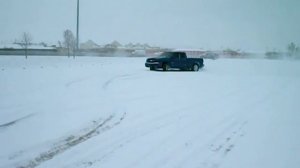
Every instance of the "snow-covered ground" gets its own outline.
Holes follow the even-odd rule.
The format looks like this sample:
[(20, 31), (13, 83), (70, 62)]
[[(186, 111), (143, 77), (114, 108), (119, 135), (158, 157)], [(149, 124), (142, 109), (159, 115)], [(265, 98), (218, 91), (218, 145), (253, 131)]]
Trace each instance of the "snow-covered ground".
[(300, 61), (295, 61), (222, 59), (205, 61), (205, 68), (198, 72), (173, 72), (150, 71), (144, 67), (145, 58), (114, 58), (82, 57), (74, 59), (63, 57), (30, 57), (26, 60), (22, 57), (10, 57), (0, 56), (0, 168), (10, 167), (71, 168), (121, 168), (218, 168), (298, 168), (300, 164), (300, 102)]

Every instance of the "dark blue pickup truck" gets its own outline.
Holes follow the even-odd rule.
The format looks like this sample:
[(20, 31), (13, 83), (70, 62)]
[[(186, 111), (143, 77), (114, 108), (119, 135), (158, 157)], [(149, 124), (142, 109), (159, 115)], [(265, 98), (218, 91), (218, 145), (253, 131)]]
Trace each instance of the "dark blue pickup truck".
[(150, 70), (162, 69), (165, 71), (167, 71), (171, 69), (188, 70), (197, 71), (204, 66), (202, 58), (187, 58), (186, 53), (184, 52), (165, 52), (160, 55), (160, 56), (153, 58), (148, 58), (146, 61), (145, 66), (150, 68)]

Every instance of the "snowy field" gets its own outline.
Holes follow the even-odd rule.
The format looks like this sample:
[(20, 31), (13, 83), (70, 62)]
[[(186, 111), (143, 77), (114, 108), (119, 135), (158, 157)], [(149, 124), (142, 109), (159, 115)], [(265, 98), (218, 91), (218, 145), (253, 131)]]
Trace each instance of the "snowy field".
[(173, 72), (150, 71), (144, 67), (145, 58), (114, 58), (82, 57), (74, 59), (65, 57), (30, 57), (26, 60), (22, 57), (10, 57), (0, 56), (0, 168), (20, 167), (59, 168), (201, 168), (298, 168), (300, 164), (300, 61), (256, 60), (223, 59), (215, 60), (205, 60), (205, 68), (198, 72)]

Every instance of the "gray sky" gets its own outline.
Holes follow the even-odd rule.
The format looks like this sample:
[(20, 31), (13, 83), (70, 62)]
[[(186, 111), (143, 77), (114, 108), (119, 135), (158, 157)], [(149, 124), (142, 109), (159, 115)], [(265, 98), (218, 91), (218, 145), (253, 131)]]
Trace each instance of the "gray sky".
[[(117, 40), (124, 44), (130, 42), (134, 43), (138, 42), (167, 47), (192, 48), (217, 49), (232, 48), (246, 50), (271, 50), (273, 49), (284, 50), (289, 42), (294, 42), (300, 46), (300, 0), (150, 0), (146, 1), (138, 0), (81, 0), (80, 33), (80, 42), (90, 39), (100, 44), (102, 44)], [(34, 42), (39, 42), (44, 41), (50, 43), (57, 43), (58, 40), (62, 40), (62, 32), (66, 29), (71, 29), (75, 34), (76, 20), (76, 0), (0, 0), (0, 41), (6, 42), (12, 41), (19, 38), (24, 31), (28, 32), (33, 36)]]

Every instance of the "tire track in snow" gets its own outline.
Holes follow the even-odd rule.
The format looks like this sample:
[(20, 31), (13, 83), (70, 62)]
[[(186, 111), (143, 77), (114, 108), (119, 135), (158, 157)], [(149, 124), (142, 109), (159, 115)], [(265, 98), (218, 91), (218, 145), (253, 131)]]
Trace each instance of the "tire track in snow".
[[(123, 147), (137, 139), (141, 138), (150, 134), (154, 133), (159, 129), (161, 129), (170, 125), (170, 124), (174, 124), (175, 125), (178, 121), (178, 119), (183, 117), (184, 111), (194, 107), (183, 107), (185, 108), (175, 109), (170, 111), (170, 112), (162, 114), (155, 116), (146, 122), (146, 124), (144, 121), (143, 125), (149, 125), (153, 124), (155, 128), (154, 130), (153, 127), (152, 127), (148, 129), (139, 131), (139, 133), (135, 133), (134, 135), (124, 137), (106, 146), (110, 146), (111, 150), (107, 150), (109, 151), (103, 155), (98, 159), (90, 160), (77, 164), (77, 166), (89, 167), (102, 162), (102, 160), (112, 155), (118, 150)], [(141, 155), (141, 159), (139, 159), (128, 166), (129, 167), (136, 167), (142, 159), (147, 157), (151, 157), (151, 155), (155, 153), (155, 149), (157, 148), (153, 148), (153, 150), (152, 150), (147, 153), (143, 155)], [(194, 113), (193, 118), (192, 120), (193, 122), (188, 124), (189, 126), (194, 124), (191, 124), (198, 121), (199, 117), (204, 117), (206, 113)], [(160, 147), (164, 145), (164, 144), (169, 142), (170, 138), (178, 136), (176, 134), (172, 134), (163, 140), (164, 141), (157, 145)], [(226, 122), (228, 118), (226, 117), (225, 119), (220, 121), (221, 123)], [(135, 125), (135, 127), (140, 127), (137, 125)], [(232, 116), (233, 115), (228, 116), (231, 118)], [(195, 114), (197, 117), (194, 116)], [(185, 145), (184, 143), (183, 146)]]
[(133, 75), (131, 74), (125, 74), (123, 75), (118, 75), (108, 80), (103, 84), (102, 88), (105, 90), (116, 80), (123, 78), (129, 77)]
[[(109, 157), (122, 148), (136, 140), (142, 138), (151, 134), (154, 134), (159, 130), (169, 126), (174, 125), (178, 122), (178, 116), (182, 116), (181, 115), (186, 107), (184, 108), (179, 110), (177, 109), (175, 113), (172, 111), (169, 113), (163, 115), (157, 116), (156, 116), (150, 120), (146, 123), (143, 123), (143, 125), (147, 125), (149, 126), (145, 129), (140, 130), (136, 132), (136, 129), (131, 129), (127, 130), (127, 132), (130, 130), (135, 133), (128, 133), (125, 135), (121, 137), (119, 137), (110, 143), (106, 145), (109, 149), (105, 148), (100, 149), (103, 151), (106, 150), (108, 151), (104, 153), (97, 159), (86, 160), (86, 161), (75, 164), (78, 167), (88, 167), (92, 166), (96, 164), (100, 164), (103, 160)], [(140, 125), (134, 125), (133, 128), (140, 127), (142, 126)], [(166, 141), (170, 139), (171, 135), (166, 140)], [(70, 167), (74, 167), (76, 166), (72, 166)], [(176, 114), (178, 115), (173, 115)]]
[[(167, 146), (171, 139), (173, 141), (178, 136), (178, 132), (184, 132), (187, 127), (194, 126), (198, 121), (199, 123), (199, 118), (205, 118), (205, 113), (193, 113), (193, 115), (187, 117), (191, 118), (190, 122), (182, 124), (181, 125), (182, 128), (179, 131), (178, 129), (174, 130), (174, 133), (161, 140), (160, 143), (155, 145), (151, 150), (144, 154), (140, 156), (137, 160), (132, 162), (129, 166), (125, 166), (129, 168), (132, 167), (141, 167), (140, 164), (144, 162), (146, 158), (153, 158), (151, 157), (156, 155), (157, 149), (163, 148), (166, 144)], [(165, 114), (159, 117), (148, 121), (149, 123), (153, 123), (166, 121), (169, 121), (162, 125), (157, 127), (157, 129), (150, 131), (154, 133), (156, 132), (160, 129), (163, 129), (168, 126), (175, 125), (182, 121), (186, 110), (194, 108), (192, 107), (186, 107), (179, 110), (175, 110), (178, 112), (171, 111), (171, 114)], [(190, 142), (189, 140), (180, 142), (179, 141), (180, 145), (176, 145), (176, 148), (171, 149), (167, 151), (166, 150), (167, 155), (162, 155), (165, 157), (160, 158), (157, 162), (153, 162), (153, 163), (157, 163), (152, 167), (159, 167), (159, 166), (167, 164), (169, 160), (169, 156), (171, 156), (179, 150), (183, 149), (181, 147), (186, 148), (187, 144), (188, 146)], [(146, 133), (145, 135), (136, 137), (136, 139), (141, 138), (145, 136), (150, 133)], [(208, 131), (203, 127), (201, 127), (198, 131), (202, 130), (203, 131)], [(199, 137), (199, 133), (195, 136)], [(202, 134), (200, 136), (201, 137), (204, 135)], [(224, 122), (223, 120), (220, 122)], [(168, 120), (165, 119), (167, 118)]]
[[(219, 134), (215, 134), (215, 138), (210, 140), (210, 144), (206, 144), (205, 146), (199, 146), (189, 155), (186, 158), (178, 167), (186, 167), (186, 165), (192, 156), (202, 155), (207, 158), (202, 158), (196, 162), (199, 167), (216, 168), (220, 167), (222, 163), (228, 154), (236, 147), (239, 140), (245, 136), (245, 130), (244, 128), (248, 123), (252, 117), (250, 117), (257, 114), (256, 105), (259, 104), (264, 103), (269, 100), (270, 97), (278, 95), (278, 91), (267, 91), (254, 100), (247, 103), (244, 107), (251, 109), (254, 113), (245, 114), (237, 112), (233, 112), (233, 116), (236, 116), (236, 123), (232, 122), (232, 126), (227, 127), (227, 129), (223, 129)], [(203, 154), (203, 151), (206, 151), (206, 154)], [(251, 88), (254, 90), (256, 88)]]
[(31, 117), (35, 115), (33, 112), (32, 114), (30, 114), (21, 118), (8, 122), (0, 125), (0, 129), (3, 129), (11, 126), (14, 125), (19, 122), (26, 119)]
[[(155, 125), (154, 128), (148, 128), (144, 130), (139, 131), (133, 134), (129, 134), (129, 136), (121, 137), (107, 145), (110, 149), (97, 159), (84, 161), (76, 164), (79, 167), (89, 167), (100, 163), (105, 159), (109, 157), (115, 153), (118, 150), (133, 142), (133, 141), (146, 136), (154, 133), (158, 130), (162, 129), (162, 128), (170, 126), (172, 124), (176, 124), (176, 120), (172, 119), (169, 120), (164, 120), (168, 122), (166, 122), (154, 121), (159, 124), (153, 124)], [(106, 150), (108, 149), (104, 149), (102, 150)]]
[[(244, 137), (244, 132), (243, 128), (247, 123), (247, 121), (242, 122), (235, 119), (227, 122), (220, 125), (218, 124), (214, 125), (213, 129), (206, 130), (200, 133), (191, 139), (191, 149), (188, 144), (186, 145), (187, 151), (177, 159), (181, 160), (175, 164), (171, 163), (172, 166), (168, 165), (164, 165), (164, 167), (178, 167), (176, 168), (185, 167), (193, 167), (197, 165), (202, 168), (215, 168), (219, 167), (224, 159), (225, 159), (226, 155), (230, 153), (236, 145), (240, 138)], [(204, 143), (194, 143), (200, 140)], [(173, 154), (177, 152), (173, 150)], [(219, 130), (219, 127), (224, 128)], [(195, 156), (200, 157), (195, 159)], [(180, 146), (182, 147), (185, 145), (183, 144)], [(206, 135), (207, 133), (207, 137), (202, 135)]]
[(65, 84), (66, 87), (70, 87), (75, 84), (78, 83), (82, 82), (89, 79), (91, 77), (84, 77), (86, 78), (82, 78), (71, 81)]
[[(200, 118), (204, 119), (207, 112), (203, 113), (194, 113), (189, 116), (185, 116), (181, 111), (188, 111), (193, 109), (196, 104), (193, 104), (193, 106), (189, 106), (180, 110), (177, 112), (171, 111), (162, 115), (155, 117), (147, 122), (152, 123), (158, 120), (165, 120), (165, 118), (170, 118), (176, 125), (176, 122), (187, 117), (190, 121), (181, 126), (183, 130), (177, 130), (177, 132), (184, 132), (186, 128), (193, 126), (192, 130), (196, 128), (193, 127), (198, 123)], [(207, 127), (199, 127), (198, 132), (201, 131), (201, 134), (197, 134), (187, 135), (190, 137), (185, 141), (179, 142), (179, 145), (172, 149), (165, 153), (167, 154), (162, 158), (156, 161), (158, 162), (153, 162), (155, 165), (152, 167), (158, 167), (164, 165), (163, 167), (169, 167), (165, 165), (169, 165), (175, 157), (171, 156), (184, 148), (186, 148), (192, 144), (196, 144), (199, 140), (203, 139), (203, 135), (210, 134), (210, 128), (208, 131)], [(215, 134), (212, 138), (208, 139), (206, 143), (202, 144), (198, 151), (202, 151), (206, 149), (214, 140), (215, 139), (222, 138), (220, 135), (228, 133), (237, 123), (237, 121), (233, 119), (236, 118), (237, 113), (232, 113), (225, 116), (217, 122), (209, 124), (209, 127), (215, 129), (225, 126), (225, 128)], [(176, 139), (177, 133), (176, 133), (169, 136), (162, 140), (160, 144), (158, 144), (151, 150), (144, 154), (136, 161), (132, 162), (128, 167), (139, 167), (145, 158), (149, 158), (156, 153), (156, 149), (160, 148), (167, 144), (174, 139)], [(183, 161), (177, 163), (187, 163)], [(208, 111), (213, 111), (213, 108)], [(185, 159), (188, 160), (189, 156)], [(180, 118), (178, 121), (178, 117)], [(145, 123), (143, 124), (149, 124)]]
[(119, 78), (125, 77), (128, 75), (118, 75), (120, 76), (116, 76), (108, 80), (103, 84), (102, 88), (105, 90), (106, 90), (111, 83), (115, 80)]
[[(216, 137), (215, 144), (212, 145), (217, 147), (221, 145), (223, 145), (222, 149), (218, 149), (223, 152), (222, 155), (227, 155), (234, 147), (235, 142), (239, 139), (235, 134), (236, 132), (235, 128), (239, 126), (239, 123), (243, 123), (243, 121), (243, 120), (225, 121), (221, 120), (217, 125), (212, 125), (214, 129), (224, 124), (225, 125), (229, 125), (225, 127), (227, 128), (226, 129), (218, 130), (211, 136), (205, 144), (200, 144), (201, 148), (202, 149), (206, 150), (205, 153), (208, 150), (214, 150), (212, 149), (207, 149), (212, 142), (214, 142), (215, 137)], [(95, 164), (95, 162), (100, 162), (114, 153), (119, 149), (123, 147), (128, 143), (142, 137), (142, 135), (140, 134), (135, 136), (134, 135), (132, 139), (129, 138), (126, 142), (126, 140), (119, 140), (122, 141), (118, 143), (113, 145), (114, 147), (111, 148), (110, 152), (106, 153), (103, 157), (99, 157), (102, 159), (98, 159), (85, 162), (81, 165), (86, 167), (91, 166)], [(203, 156), (204, 160), (205, 161), (209, 162), (205, 165), (209, 165), (218, 166), (218, 161), (214, 162), (212, 158), (210, 163), (209, 159), (205, 160), (206, 156), (209, 156), (207, 154)], [(134, 167), (139, 164), (139, 160), (141, 160), (149, 155), (151, 158), (151, 154), (155, 154), (155, 150), (154, 152), (150, 152), (145, 155), (138, 160), (137, 163), (133, 163), (130, 167)], [(106, 87), (102, 87), (105, 89), (118, 77), (116, 77), (106, 82), (108, 84), (106, 85), (102, 85)], [(168, 114), (163, 114), (163, 115), (153, 119), (151, 119), (156, 121), (156, 120), (161, 118), (163, 119), (169, 116)], [(235, 111), (231, 116), (230, 114), (229, 119), (233, 119), (230, 117), (235, 117), (239, 116), (239, 111)], [(196, 141), (193, 139), (199, 139), (204, 134), (200, 134), (196, 137), (192, 136), (193, 140), (191, 141)], [(232, 94), (233, 93), (240, 93), (239, 90), (233, 90), (233, 92), (228, 92), (228, 96)], [(174, 135), (170, 135), (172, 136), (166, 138), (164, 142), (163, 142), (159, 146), (163, 145), (165, 141), (166, 142)], [(145, 135), (146, 135), (156, 130), (150, 130), (149, 132), (145, 133)], [(200, 150), (196, 151), (191, 151), (194, 153), (199, 153)], [(165, 158), (161, 160), (165, 163)], [(218, 158), (217, 153), (214, 157)], [(184, 146), (185, 144), (184, 143), (180, 146)], [(199, 149), (199, 144), (196, 149)], [(162, 164), (158, 163), (157, 166), (158, 166)], [(149, 123), (143, 123), (147, 125)], [(244, 95), (245, 93), (240, 94)], [(246, 120), (244, 123), (247, 123)], [(173, 114), (174, 116), (174, 112), (172, 112)], [(223, 141), (225, 141), (224, 145)], [(127, 138), (130, 137), (129, 135)], [(227, 116), (226, 119), (228, 119)], [(205, 130), (208, 131), (210, 130)]]
[(122, 116), (114, 122), (110, 124), (113, 121), (114, 115), (109, 116), (109, 117), (104, 120), (100, 120), (95, 122), (93, 127), (87, 131), (82, 133), (78, 136), (73, 136), (75, 135), (68, 136), (65, 140), (55, 144), (56, 145), (47, 151), (40, 154), (36, 157), (23, 165), (19, 166), (16, 167), (21, 168), (33, 168), (38, 166), (43, 163), (68, 150), (75, 146), (80, 144), (95, 136), (96, 136), (108, 130), (113, 128), (118, 125), (124, 120), (126, 116), (126, 112), (124, 112)]
[[(168, 157), (175, 153), (176, 153), (182, 149), (185, 148), (191, 144), (197, 144), (197, 146), (190, 152), (195, 155), (199, 154), (204, 155), (204, 159), (208, 156), (205, 152), (208, 153), (210, 152), (210, 149), (206, 149), (212, 144), (215, 146), (222, 146), (224, 153), (221, 154), (227, 155), (234, 147), (236, 143), (240, 138), (244, 136), (244, 133), (239, 134), (242, 136), (238, 137), (237, 138), (238, 130), (241, 131), (243, 127), (247, 124), (247, 117), (242, 113), (237, 111), (228, 114), (222, 119), (218, 122), (213, 124), (214, 125), (209, 124), (213, 130), (216, 129), (215, 133), (212, 134), (208, 131), (212, 130), (210, 129), (203, 129), (201, 133), (193, 136), (189, 135), (190, 137), (186, 143), (182, 142), (177, 147), (172, 150), (164, 157), (157, 161), (154, 167), (158, 167), (164, 165), (163, 167), (172, 167), (172, 161), (175, 157)], [(174, 167), (187, 167), (184, 166), (187, 162), (193, 155), (187, 153), (183, 155), (185, 159), (179, 158), (178, 159), (183, 160), (176, 163), (180, 163)], [(191, 125), (195, 125), (198, 121), (198, 120), (201, 115), (197, 117), (192, 117), (189, 123)], [(216, 166), (220, 162), (215, 162), (213, 161), (209, 162), (209, 160), (205, 160), (201, 159), (199, 159), (206, 163), (206, 165), (212, 165)], [(196, 142), (202, 139), (204, 134), (211, 134), (204, 142), (204, 143), (199, 144)], [(159, 148), (166, 143), (168, 143), (171, 138), (167, 138), (156, 148)], [(155, 155), (155, 151), (150, 152), (139, 159), (142, 160), (143, 158), (151, 156), (151, 153)], [(128, 167), (138, 167), (140, 160)], [(221, 130), (217, 129), (221, 127), (225, 128)], [(228, 143), (222, 144), (223, 140)], [(210, 111), (214, 111), (214, 108), (211, 108)], [(242, 93), (234, 91), (233, 93)], [(213, 155), (217, 158), (220, 156)], [(209, 159), (213, 160), (213, 156)], [(241, 94), (244, 95), (245, 91)], [(190, 125), (186, 125), (187, 128)], [(193, 150), (196, 148), (198, 150)], [(232, 92), (226, 93), (228, 94)], [(220, 140), (221, 142), (217, 141)], [(176, 135), (173, 136), (176, 137)], [(180, 132), (182, 131), (177, 131)]]
[(230, 129), (221, 134), (216, 140), (216, 141), (211, 144), (210, 147), (211, 154), (204, 160), (201, 163), (202, 166), (210, 168), (218, 168), (224, 160), (227, 155), (232, 151), (237, 144), (240, 139), (245, 136), (244, 128), (247, 124), (249, 122), (245, 121), (239, 123), (235, 125)]

